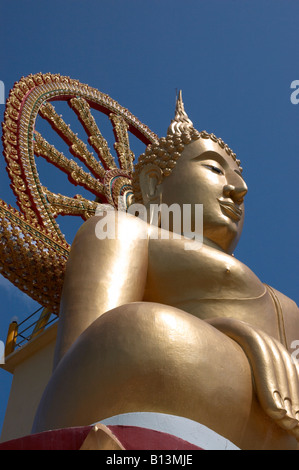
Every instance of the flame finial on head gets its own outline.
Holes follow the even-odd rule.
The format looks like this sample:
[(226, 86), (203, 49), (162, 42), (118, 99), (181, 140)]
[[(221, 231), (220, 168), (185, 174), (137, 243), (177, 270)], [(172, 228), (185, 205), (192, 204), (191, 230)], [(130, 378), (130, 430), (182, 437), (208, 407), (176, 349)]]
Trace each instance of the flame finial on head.
[(187, 133), (194, 129), (192, 122), (185, 111), (183, 102), (182, 97), (182, 92), (180, 89), (177, 98), (175, 112), (175, 116), (170, 125), (167, 131), (167, 135), (180, 135), (184, 133)]
[(180, 89), (176, 101), (175, 116), (168, 128), (166, 137), (161, 137), (157, 143), (151, 144), (146, 148), (145, 152), (140, 155), (137, 163), (136, 163), (132, 177), (133, 199), (135, 203), (143, 203), (143, 197), (140, 182), (140, 175), (145, 168), (151, 172), (153, 168), (160, 168), (162, 178), (169, 176), (172, 172), (186, 145), (187, 145), (199, 139), (209, 139), (222, 149), (235, 160), (241, 172), (240, 161), (236, 159), (235, 153), (224, 143), (222, 139), (216, 137), (213, 133), (211, 134), (203, 130), (200, 132), (195, 129), (192, 122), (189, 118), (184, 109), (184, 105), (182, 99), (182, 93)]

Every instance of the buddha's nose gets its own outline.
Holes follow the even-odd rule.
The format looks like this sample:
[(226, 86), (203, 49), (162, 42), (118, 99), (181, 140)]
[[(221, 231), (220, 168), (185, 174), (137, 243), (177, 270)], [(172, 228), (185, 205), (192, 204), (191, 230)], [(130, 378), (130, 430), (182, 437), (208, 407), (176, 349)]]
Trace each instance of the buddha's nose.
[(224, 186), (223, 193), (225, 197), (230, 197), (234, 202), (238, 204), (242, 204), (244, 200), (244, 198), (248, 191), (248, 189), (245, 183), (241, 186), (237, 186), (229, 185)]

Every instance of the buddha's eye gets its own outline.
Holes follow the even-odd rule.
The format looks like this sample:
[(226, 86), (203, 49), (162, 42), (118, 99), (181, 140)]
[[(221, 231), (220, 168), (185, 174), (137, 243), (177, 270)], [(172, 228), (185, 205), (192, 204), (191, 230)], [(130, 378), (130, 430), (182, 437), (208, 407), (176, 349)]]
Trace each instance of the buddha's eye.
[(222, 170), (219, 168), (213, 165), (204, 164), (202, 165), (214, 172), (218, 174), (224, 175), (222, 174), (224, 174)]

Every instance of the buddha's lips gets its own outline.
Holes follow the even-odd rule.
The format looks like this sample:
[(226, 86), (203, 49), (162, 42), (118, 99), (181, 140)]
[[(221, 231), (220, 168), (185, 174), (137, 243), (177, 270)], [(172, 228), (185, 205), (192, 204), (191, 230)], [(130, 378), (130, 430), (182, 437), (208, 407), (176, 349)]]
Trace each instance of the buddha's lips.
[(243, 212), (237, 205), (232, 202), (228, 201), (223, 201), (225, 200), (218, 199), (218, 201), (221, 207), (227, 216), (234, 220), (238, 221), (241, 219)]

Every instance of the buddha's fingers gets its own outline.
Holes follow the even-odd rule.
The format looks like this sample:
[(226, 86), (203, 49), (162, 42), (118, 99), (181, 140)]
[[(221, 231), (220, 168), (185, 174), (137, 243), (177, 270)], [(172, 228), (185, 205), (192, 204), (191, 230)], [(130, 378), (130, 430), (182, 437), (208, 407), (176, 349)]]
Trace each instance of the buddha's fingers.
[(284, 365), (285, 375), (287, 382), (287, 389), (281, 390), (280, 400), (282, 400), (285, 408), (287, 412), (285, 417), (281, 421), (279, 424), (284, 428), (292, 431), (296, 438), (299, 439), (299, 379), (297, 367), (292, 358), (284, 346), (275, 339), (271, 339), (272, 345), (273, 343), (279, 352), (282, 361)]
[[(248, 324), (242, 321), (230, 318), (216, 318), (207, 321), (212, 325), (237, 342), (243, 350), (251, 366), (257, 395), (262, 407), (267, 414), (275, 420), (281, 420), (287, 413), (284, 402), (280, 398), (280, 390), (283, 389), (283, 395), (287, 394), (286, 380), (284, 376), (285, 371), (279, 369), (282, 367), (280, 359), (278, 367), (275, 363), (270, 344), (266, 341), (267, 335)], [(278, 353), (275, 351), (277, 358)]]
[(209, 319), (209, 323), (237, 342), (242, 348), (248, 359), (252, 369), (257, 395), (261, 405), (266, 413), (281, 427), (290, 432), (299, 440), (299, 377), (297, 367), (287, 350), (280, 342), (261, 331), (241, 321), (228, 318)]
[(240, 345), (247, 357), (252, 369), (257, 396), (263, 409), (279, 426), (292, 434), (299, 442), (299, 376), (297, 366), (288, 351), (280, 342), (263, 332), (242, 321), (228, 318), (222, 318), (220, 319), (212, 319), (209, 323), (237, 342)]
[[(278, 389), (274, 393), (276, 402), (279, 402), (286, 409), (285, 426), (292, 428), (297, 424), (296, 415), (296, 411), (298, 408), (298, 383), (297, 374), (290, 356), (284, 346), (270, 336), (264, 336), (264, 339), (273, 356), (274, 366), (276, 372)], [(289, 423), (287, 422), (289, 417)]]
[(279, 348), (284, 359), (284, 364), (285, 362), (288, 378), (288, 380), (292, 402), (294, 417), (298, 420), (299, 410), (299, 376), (297, 368), (292, 358), (286, 349), (283, 345), (276, 341), (278, 348)]

